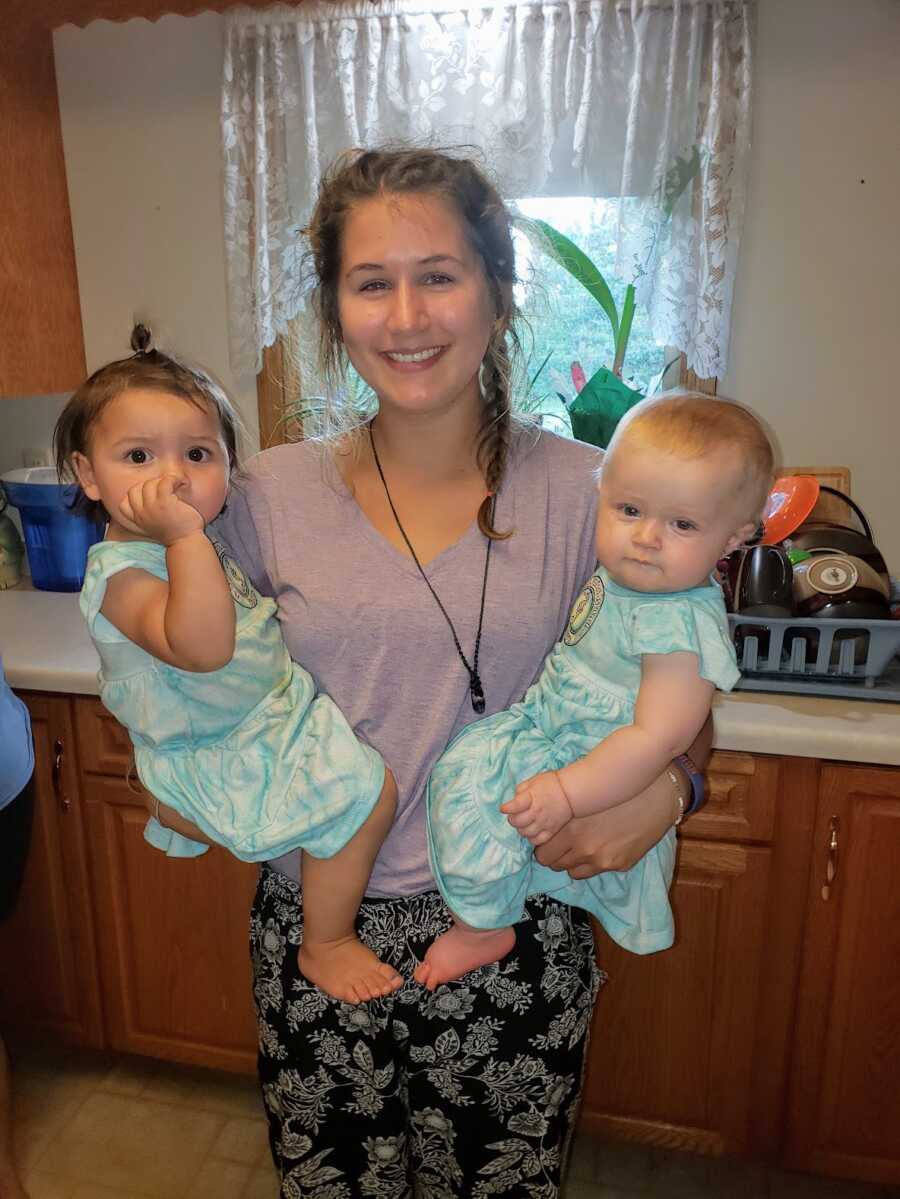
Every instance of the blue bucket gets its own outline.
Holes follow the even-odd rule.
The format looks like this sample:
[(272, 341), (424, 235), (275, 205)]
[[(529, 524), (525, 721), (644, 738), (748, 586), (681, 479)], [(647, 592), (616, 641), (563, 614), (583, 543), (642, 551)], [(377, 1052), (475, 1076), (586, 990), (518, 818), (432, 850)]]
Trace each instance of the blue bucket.
[(75, 484), (60, 484), (56, 470), (48, 467), (15, 469), (0, 477), (0, 483), (10, 504), (18, 509), (21, 519), (28, 562), (34, 586), (40, 590), (78, 592), (83, 582), (88, 548), (103, 537), (104, 523), (97, 523), (70, 510), (76, 491)]

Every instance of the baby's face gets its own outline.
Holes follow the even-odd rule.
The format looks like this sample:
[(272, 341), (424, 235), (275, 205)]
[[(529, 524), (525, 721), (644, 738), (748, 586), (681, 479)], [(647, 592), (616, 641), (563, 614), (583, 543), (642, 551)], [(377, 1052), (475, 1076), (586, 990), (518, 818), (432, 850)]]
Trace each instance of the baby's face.
[(616, 583), (640, 592), (674, 592), (705, 584), (717, 561), (753, 534), (756, 524), (746, 521), (740, 497), (736, 495), (738, 473), (727, 455), (712, 455), (692, 462), (648, 447), (621, 444), (601, 475), (597, 524), (597, 555)]
[(75, 464), (81, 486), (88, 498), (102, 502), (114, 526), (121, 525), (121, 505), (132, 487), (163, 476), (174, 476), (179, 482), (178, 498), (196, 508), (207, 525), (222, 511), (230, 482), (228, 453), (218, 416), (209, 406), (200, 407), (178, 395), (132, 388), (107, 403), (91, 431), (89, 455), (75, 455)]

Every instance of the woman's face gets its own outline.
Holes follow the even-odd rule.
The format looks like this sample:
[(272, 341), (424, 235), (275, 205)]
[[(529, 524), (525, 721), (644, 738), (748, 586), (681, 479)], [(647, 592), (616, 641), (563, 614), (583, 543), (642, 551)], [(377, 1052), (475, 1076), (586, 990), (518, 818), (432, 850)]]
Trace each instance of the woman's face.
[(442, 197), (423, 195), (388, 195), (361, 202), (349, 212), (344, 229), (338, 292), (339, 316), (344, 347), (353, 366), (378, 395), (382, 411), (389, 407), (410, 413), (436, 413), (461, 404), (480, 412), (481, 402), (478, 373), (488, 343), (495, 314), (482, 264), (468, 244), (460, 219)]

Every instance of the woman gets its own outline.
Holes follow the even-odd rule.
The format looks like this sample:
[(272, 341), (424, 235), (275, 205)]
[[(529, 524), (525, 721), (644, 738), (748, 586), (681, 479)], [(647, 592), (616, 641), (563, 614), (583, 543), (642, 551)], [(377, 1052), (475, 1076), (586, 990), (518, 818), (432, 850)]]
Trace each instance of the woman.
[[(509, 345), (515, 345), (514, 264), (508, 212), (494, 189), (471, 163), (429, 150), (350, 153), (325, 178), (309, 229), (324, 366), (333, 379), (346, 356), (378, 397), (378, 414), (366, 425), (328, 440), (278, 447), (255, 458), (217, 528), (260, 590), (277, 598), (286, 645), (338, 704), (361, 736), (381, 752), (397, 778), (400, 797), (396, 821), (380, 853), (359, 918), (360, 937), (408, 980), (430, 941), (448, 927), (449, 917), (434, 888), (425, 845), (424, 790), (429, 771), (448, 741), (468, 722), (520, 698), (560, 633), (593, 559), (596, 451), (518, 426), (510, 418)], [(531, 901), (509, 957), (430, 993), (410, 980), (396, 995), (357, 1008), (333, 1002), (305, 982), (295, 967), (303, 914), (294, 855), (263, 869), (252, 920), (262, 1086), (283, 1196), (403, 1196), (555, 1195), (577, 1104), (597, 975), (588, 918), (540, 896)], [(541, 862), (581, 878), (634, 863), (677, 820), (691, 789), (680, 772), (678, 790), (667, 775), (640, 797), (603, 816), (576, 822), (538, 851)]]

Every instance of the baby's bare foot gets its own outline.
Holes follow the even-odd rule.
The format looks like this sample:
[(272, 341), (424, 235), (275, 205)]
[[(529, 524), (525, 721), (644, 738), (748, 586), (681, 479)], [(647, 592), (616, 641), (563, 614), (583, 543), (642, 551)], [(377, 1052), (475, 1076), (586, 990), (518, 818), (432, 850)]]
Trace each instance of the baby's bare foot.
[(403, 985), (404, 980), (392, 967), (383, 962), (354, 936), (330, 942), (311, 942), (305, 939), (299, 948), (298, 959), (300, 971), (308, 980), (336, 999), (356, 1004), (391, 994)]
[(455, 925), (435, 940), (426, 952), (423, 961), (414, 972), (414, 979), (432, 991), (441, 984), (459, 978), (466, 973), (479, 967), (500, 960), (511, 951), (515, 943), (515, 933), (511, 927), (493, 930), (462, 929), (459, 925)]

